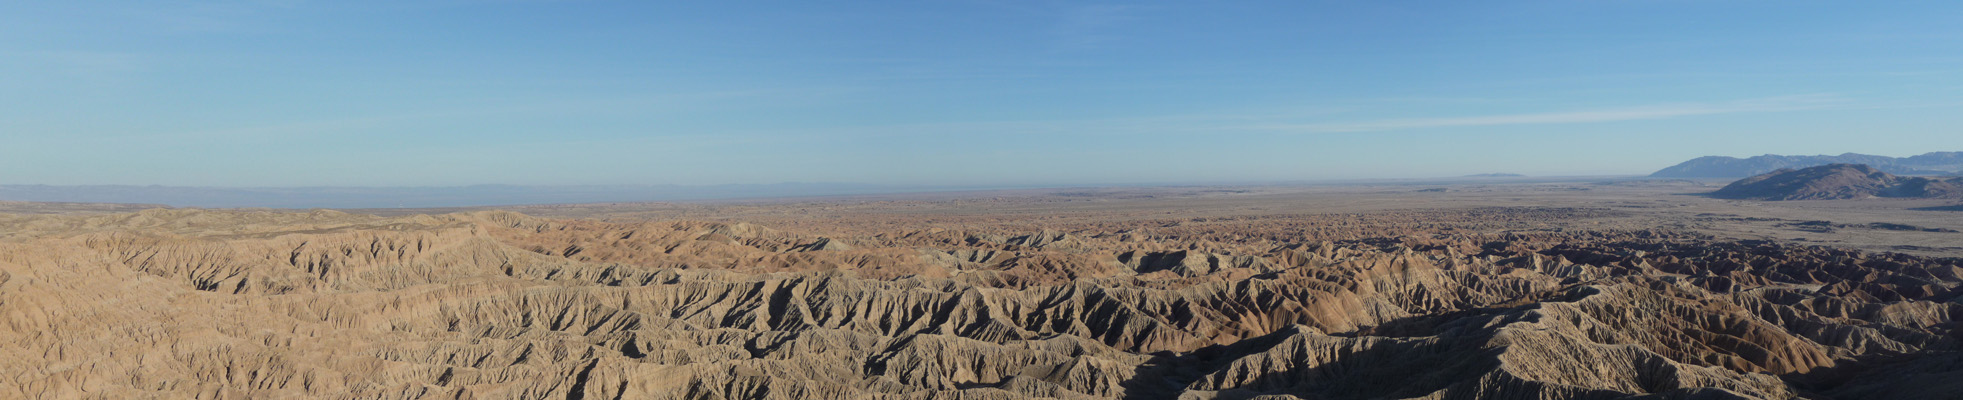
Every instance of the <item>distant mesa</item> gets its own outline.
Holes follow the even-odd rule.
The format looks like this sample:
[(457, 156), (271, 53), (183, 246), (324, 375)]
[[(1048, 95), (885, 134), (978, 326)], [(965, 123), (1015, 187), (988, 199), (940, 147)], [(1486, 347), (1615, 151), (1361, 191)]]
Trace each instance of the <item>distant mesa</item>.
[(1650, 177), (1679, 178), (1739, 178), (1759, 175), (1781, 169), (1796, 169), (1831, 164), (1864, 164), (1888, 173), (1900, 175), (1956, 175), (1963, 172), (1963, 152), (1932, 152), (1925, 154), (1904, 158), (1847, 153), (1836, 156), (1824, 155), (1803, 156), (1765, 155), (1743, 158), (1719, 156), (1707, 156), (1694, 159), (1654, 172)]
[(1963, 178), (1915, 177), (1897, 176), (1867, 165), (1853, 164), (1830, 164), (1800, 169), (1783, 169), (1737, 181), (1713, 193), (1713, 197), (1736, 199), (1767, 200), (1811, 200), (1856, 199), (1880, 197), (1897, 198), (1963, 198)]
[(1502, 178), (1525, 177), (1526, 175), (1510, 173), (1486, 173), (1484, 174), (1479, 174), (1467, 175), (1464, 177), (1479, 178)]

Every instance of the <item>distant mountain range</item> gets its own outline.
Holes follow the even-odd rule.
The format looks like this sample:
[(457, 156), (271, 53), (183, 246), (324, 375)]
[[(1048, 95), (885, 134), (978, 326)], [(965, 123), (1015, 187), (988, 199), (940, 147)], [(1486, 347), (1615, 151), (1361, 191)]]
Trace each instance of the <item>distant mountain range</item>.
[(560, 186), (484, 185), (447, 187), (318, 187), (250, 188), (105, 185), (83, 186), (29, 185), (0, 185), (0, 201), (107, 203), (145, 203), (187, 207), (349, 208), (404, 208), (618, 202), (637, 202), (846, 195), (951, 190), (960, 188), (943, 187), (816, 183), (781, 183), (690, 186), (678, 185), (616, 185)]
[(1870, 166), (1883, 172), (1900, 175), (1953, 175), (1963, 172), (1963, 152), (1933, 152), (1925, 154), (1902, 158), (1851, 153), (1836, 155), (1791, 156), (1783, 155), (1763, 155), (1740, 159), (1735, 157), (1715, 156), (1700, 157), (1654, 172), (1650, 177), (1687, 178), (1739, 178), (1753, 176), (1788, 168), (1796, 169), (1831, 164), (1860, 164)]
[(1891, 174), (1866, 165), (1848, 164), (1831, 164), (1800, 169), (1783, 169), (1739, 180), (1713, 193), (1712, 197), (1761, 200), (1807, 200), (1856, 199), (1876, 197), (1909, 198), (1963, 198), (1963, 178), (1902, 177)]

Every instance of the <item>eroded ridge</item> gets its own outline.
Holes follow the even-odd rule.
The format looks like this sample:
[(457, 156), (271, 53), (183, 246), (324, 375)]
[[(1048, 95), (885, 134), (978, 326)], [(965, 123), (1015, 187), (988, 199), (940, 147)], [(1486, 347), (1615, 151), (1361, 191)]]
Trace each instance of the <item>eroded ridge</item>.
[(1576, 229), (1607, 210), (1494, 207), (1474, 210), (1056, 223), (923, 222), (919, 224), (809, 223), (781, 229), (746, 223), (559, 220), (496, 212), (388, 218), (323, 211), (308, 213), (160, 210), (101, 216), (0, 217), (0, 374), (6, 398), (369, 398), (374, 399), (915, 398), (1247, 398), (1300, 399), (1941, 398), (1953, 395), (1963, 371), (1955, 330), (1963, 261), (1714, 238), (1665, 230)]

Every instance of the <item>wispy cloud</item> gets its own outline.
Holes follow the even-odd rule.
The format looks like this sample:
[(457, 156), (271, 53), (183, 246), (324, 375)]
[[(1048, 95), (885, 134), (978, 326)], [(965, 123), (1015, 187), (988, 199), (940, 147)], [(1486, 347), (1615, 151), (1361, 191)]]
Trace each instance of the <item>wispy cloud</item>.
[(144, 64), (142, 55), (128, 52), (98, 51), (39, 51), (35, 52), (14, 53), (13, 56), (57, 70), (82, 74), (127, 73), (142, 69)]
[[(46, 85), (56, 85), (65, 89), (106, 89), (124, 86), (149, 70), (156, 57), (141, 53), (106, 51), (29, 51), (25, 52), (0, 52), (0, 57), (13, 61), (12, 66), (18, 66), (10, 72), (28, 79), (12, 83)], [(0, 67), (8, 67), (7, 63), (0, 63)]]
[[(1332, 134), (1463, 127), (1602, 123), (1715, 115), (1831, 109), (1894, 108), (1865, 102), (1856, 103), (1831, 94), (1758, 98), (1710, 103), (1675, 103), (1565, 111), (1452, 117), (1384, 119), (1343, 122), (1338, 118), (1359, 112), (1359, 108), (1337, 106), (1295, 107), (1282, 111), (1231, 113), (1166, 114), (1161, 115), (1023, 120), (955, 121), (882, 125), (837, 126), (817, 128), (726, 130), (714, 133), (723, 136), (767, 137), (781, 140), (896, 139), (938, 135), (955, 136), (993, 136), (1014, 135), (1052, 137), (1056, 136), (1211, 135), (1258, 133), (1307, 134)], [(1407, 102), (1411, 99), (1370, 99), (1362, 102)], [(1486, 102), (1490, 99), (1450, 99), (1459, 102)], [(1419, 102), (1440, 102), (1432, 98), (1417, 98)]]
[(185, 33), (235, 33), (273, 28), (264, 23), (269, 14), (291, 12), (301, 7), (306, 2), (302, 0), (223, 0), (179, 3), (173, 2), (140, 3), (112, 8), (106, 11), (143, 26), (167, 32)]
[(1126, 5), (1076, 5), (1060, 10), (1056, 32), (1063, 46), (1073, 48), (1089, 47), (1123, 38), (1113, 31), (1116, 27), (1136, 19), (1137, 7)]
[(1847, 104), (1840, 99), (1830, 95), (1804, 95), (1751, 99), (1719, 103), (1686, 103), (1586, 110), (1456, 117), (1390, 119), (1369, 121), (1261, 125), (1245, 127), (1250, 130), (1284, 131), (1306, 133), (1329, 133), (1362, 132), (1433, 128), (1522, 125), (1593, 123), (1661, 119), (1692, 116), (1809, 110), (1841, 107)]
[(1037, 2), (1019, 1), (973, 0), (972, 3), (1010, 12), (1030, 18), (1032, 23), (1048, 25), (1048, 34), (1052, 36), (1060, 50), (1076, 50), (1094, 47), (1123, 39), (1120, 30), (1140, 20), (1142, 13), (1152, 7), (1130, 4), (1103, 4), (1063, 1), (1049, 1)]

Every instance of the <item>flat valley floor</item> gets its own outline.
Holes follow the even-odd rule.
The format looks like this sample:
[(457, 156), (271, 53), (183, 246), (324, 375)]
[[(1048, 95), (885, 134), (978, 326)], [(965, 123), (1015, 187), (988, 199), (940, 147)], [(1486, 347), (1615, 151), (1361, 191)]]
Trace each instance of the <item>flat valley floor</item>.
[(1963, 257), (1963, 236), (1942, 229), (1963, 231), (1963, 205), (1951, 200), (1906, 199), (1825, 200), (1772, 202), (1718, 199), (1702, 196), (1727, 182), (1722, 180), (1500, 180), (1389, 184), (1058, 189), (939, 193), (711, 203), (613, 204), (365, 211), (387, 215), (505, 209), (536, 216), (620, 220), (671, 220), (740, 221), (772, 225), (801, 225), (822, 229), (833, 226), (898, 226), (933, 221), (1035, 226), (1061, 221), (1086, 222), (1150, 221), (1218, 217), (1299, 217), (1304, 215), (1457, 210), (1510, 207), (1558, 207), (1600, 209), (1611, 213), (1583, 221), (1541, 220), (1539, 227), (1579, 229), (1638, 229), (1659, 228), (1702, 233), (1724, 238), (1767, 240), (1944, 257)]

